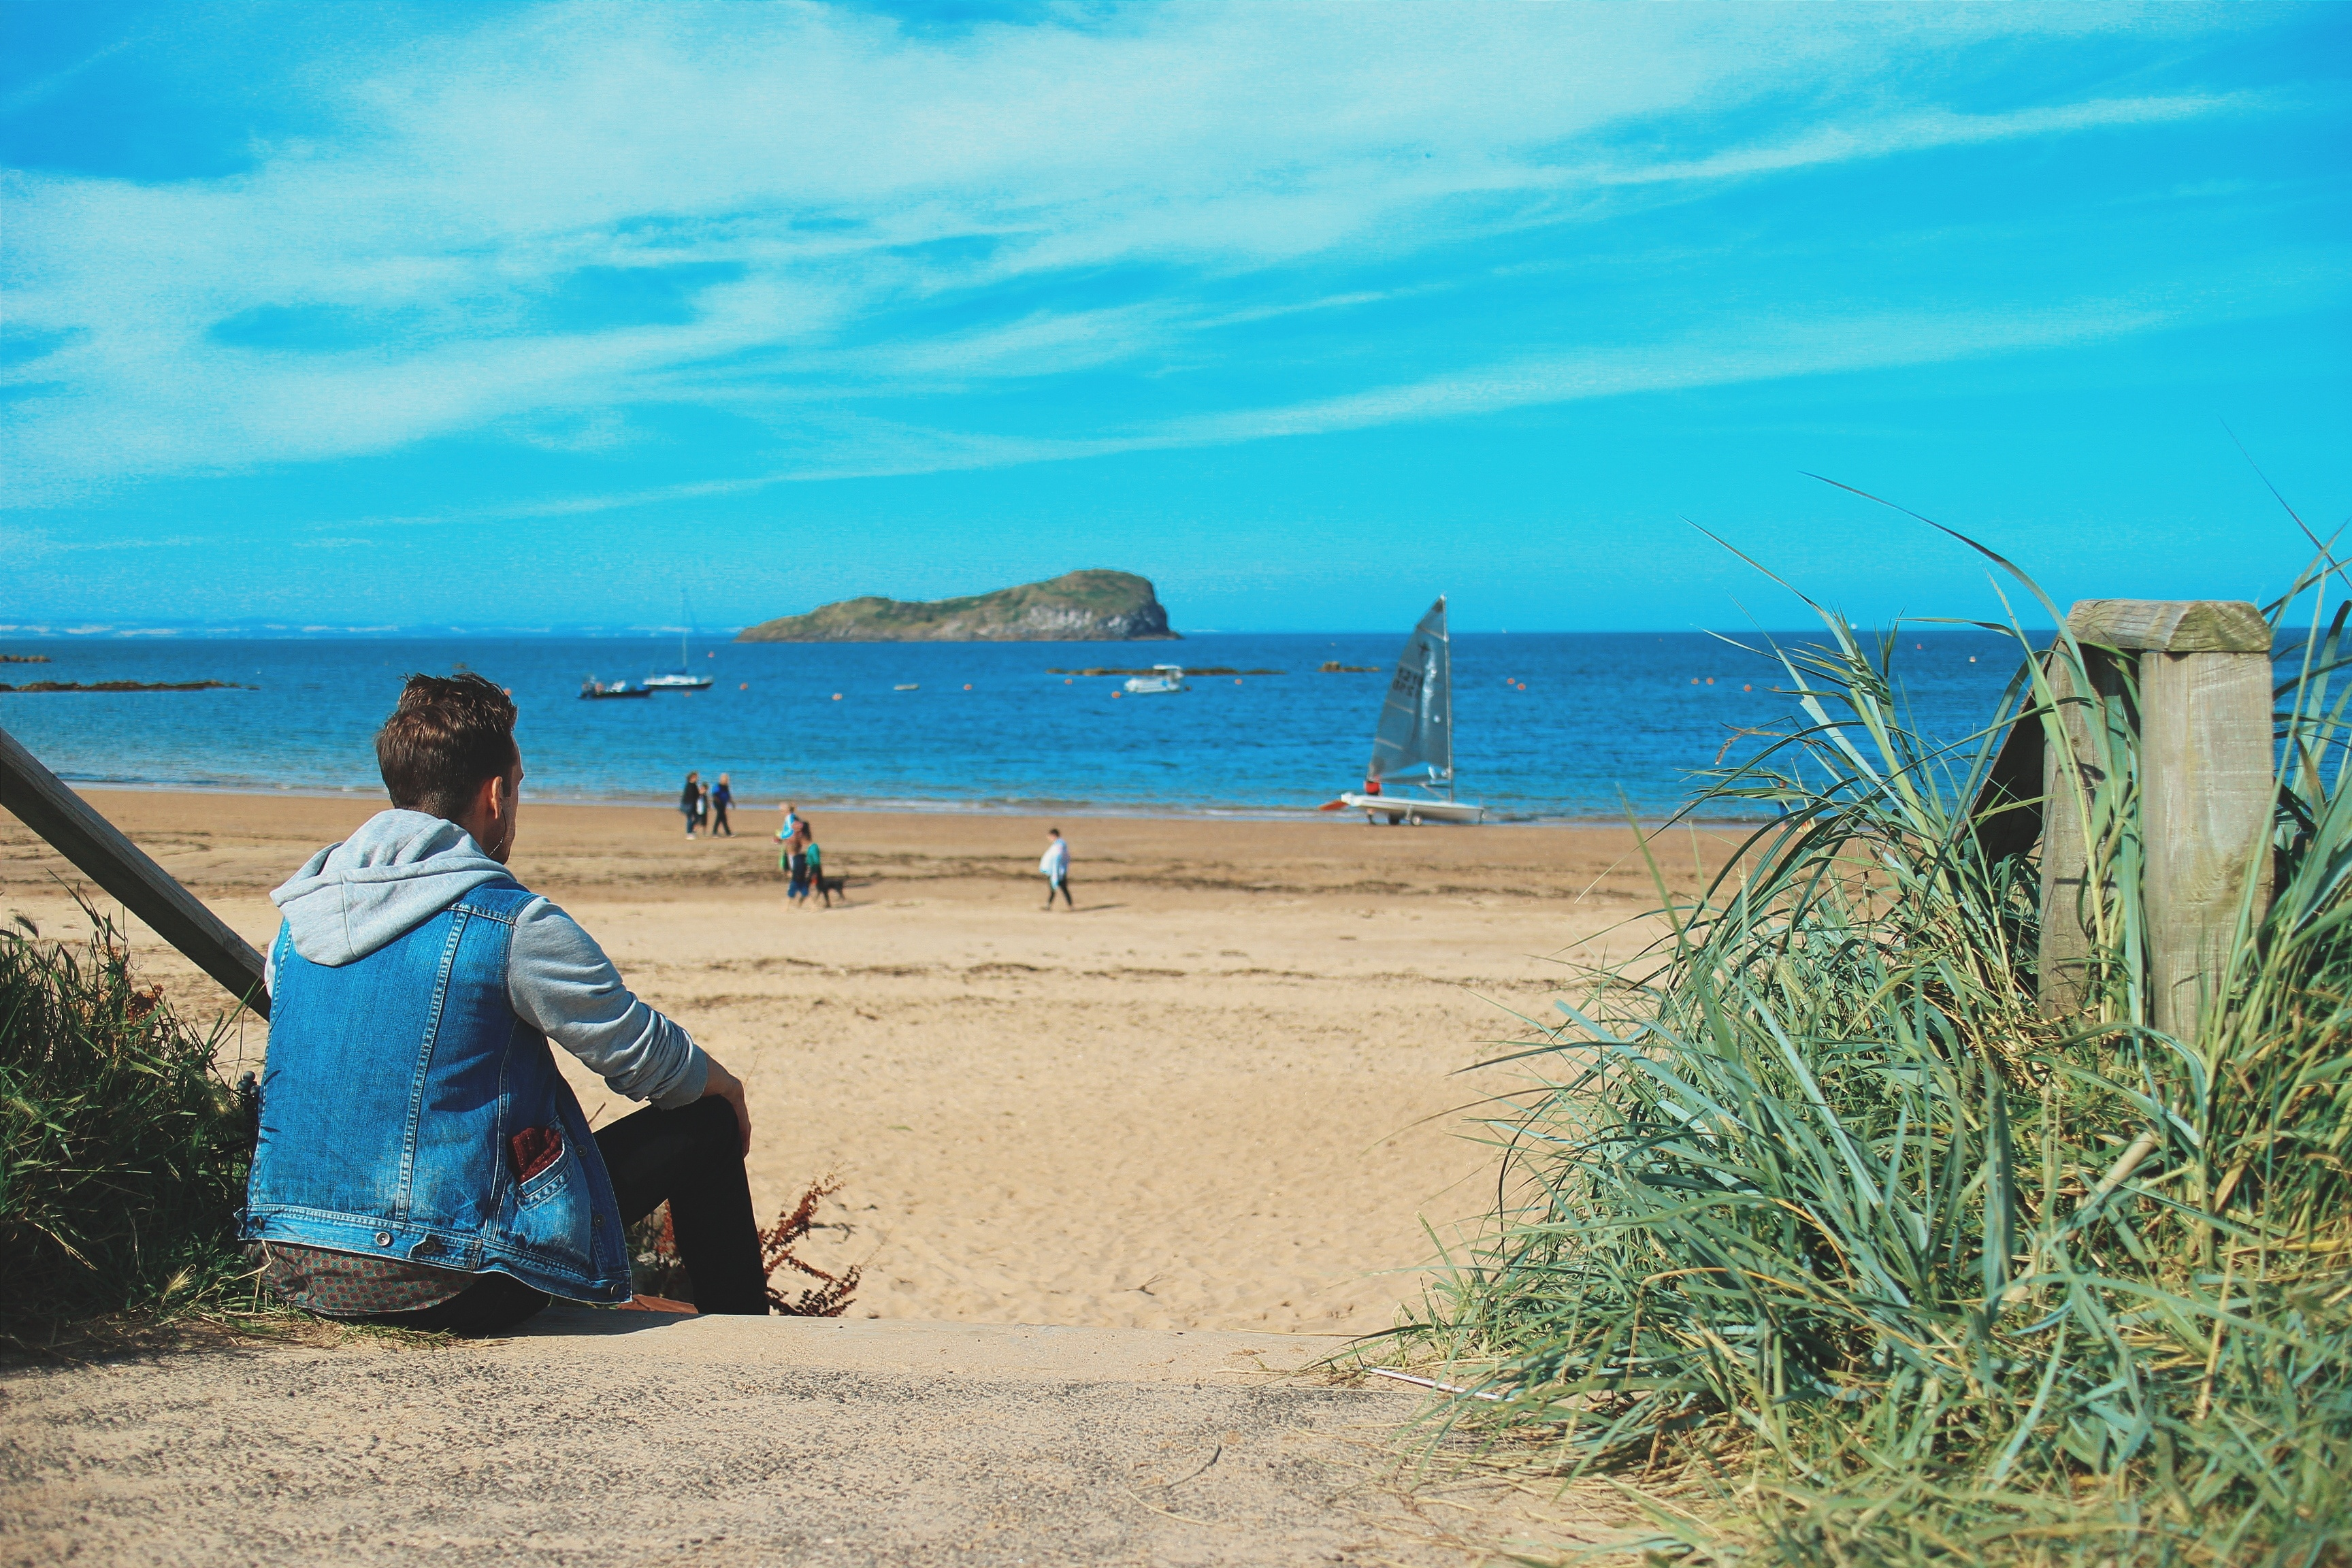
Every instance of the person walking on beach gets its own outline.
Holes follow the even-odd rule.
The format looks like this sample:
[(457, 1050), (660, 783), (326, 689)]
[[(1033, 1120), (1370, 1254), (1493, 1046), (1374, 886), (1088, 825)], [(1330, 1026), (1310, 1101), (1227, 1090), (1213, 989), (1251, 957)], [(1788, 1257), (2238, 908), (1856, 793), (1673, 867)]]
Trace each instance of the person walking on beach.
[(789, 877), (787, 900), (805, 900), (808, 893), (807, 877), (808, 869), (807, 849), (811, 837), (811, 831), (806, 820), (796, 821), (794, 833), (786, 845), (786, 867)]
[(679, 803), (679, 808), (686, 820), (686, 837), (691, 839), (695, 837), (701, 803), (701, 795), (698, 771), (689, 771), (686, 778)]
[(723, 832), (727, 837), (734, 837), (729, 819), (729, 813), (733, 803), (730, 774), (722, 772), (709, 797), (711, 810), (710, 835), (715, 837)]
[[(699, 1311), (765, 1315), (771, 1304), (744, 1166), (751, 1129), (742, 1084), (675, 1022), (634, 995), (599, 945), (567, 914), (510, 873), (524, 766), (513, 736), (516, 708), (498, 687), (472, 674), (411, 677), (374, 744), (392, 806), (314, 857), (271, 895), (284, 917), (264, 967), (272, 1023), (241, 1237), (265, 1287), (289, 1304), (321, 1316), (470, 1336), (501, 1333), (560, 1298), (611, 1305), (633, 1299), (625, 1229), (667, 1202)], [(617, 1094), (650, 1104), (593, 1132), (551, 1048), (569, 1052)]]
[(797, 841), (799, 821), (794, 805), (787, 801), (782, 807), (782, 821), (773, 836), (780, 846), (778, 868), (789, 874), (793, 844)]
[(1069, 847), (1057, 828), (1049, 828), (1049, 843), (1039, 863), (1039, 869), (1048, 881), (1048, 891), (1045, 908), (1051, 910), (1055, 894), (1059, 893), (1066, 909), (1074, 909), (1068, 886)]

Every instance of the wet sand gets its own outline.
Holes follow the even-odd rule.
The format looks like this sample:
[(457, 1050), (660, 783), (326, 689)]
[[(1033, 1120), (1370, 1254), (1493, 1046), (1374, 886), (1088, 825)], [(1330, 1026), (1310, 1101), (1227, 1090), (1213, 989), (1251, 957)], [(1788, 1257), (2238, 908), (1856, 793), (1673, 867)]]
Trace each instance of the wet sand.
[[(1423, 1289), (1433, 1245), (1491, 1202), (1493, 1161), (1464, 1113), (1524, 1081), (1517, 1068), (1471, 1069), (1549, 1005), (1568, 964), (1630, 953), (1654, 933), (1639, 917), (1655, 897), (1630, 830), (1562, 827), (1388, 828), (1337, 817), (1292, 822), (1066, 818), (1076, 911), (1042, 911), (1045, 818), (809, 811), (848, 901), (838, 909), (787, 909), (774, 859), (772, 811), (740, 816), (740, 837), (687, 841), (670, 811), (527, 804), (514, 869), (593, 931), (635, 985), (747, 1079), (755, 1127), (753, 1196), (772, 1213), (827, 1173), (842, 1179), (808, 1257), (866, 1268), (853, 1315), (981, 1322), (1353, 1333), (1381, 1328)], [(267, 889), (377, 809), (373, 801), (92, 790), (90, 801), (258, 946), (276, 928)], [(64, 886), (72, 870), (11, 818), (0, 817), (0, 920), (21, 912), (53, 935), (87, 929)], [(226, 998), (193, 968), (136, 928), (134, 950), (184, 1016), (217, 1016)], [(1672, 884), (1684, 889), (1729, 842), (1681, 833), (1657, 844)], [(267, 1027), (248, 1019), (236, 1028), (223, 1059), (259, 1063)], [(625, 1114), (627, 1105), (574, 1070), (592, 1117)]]

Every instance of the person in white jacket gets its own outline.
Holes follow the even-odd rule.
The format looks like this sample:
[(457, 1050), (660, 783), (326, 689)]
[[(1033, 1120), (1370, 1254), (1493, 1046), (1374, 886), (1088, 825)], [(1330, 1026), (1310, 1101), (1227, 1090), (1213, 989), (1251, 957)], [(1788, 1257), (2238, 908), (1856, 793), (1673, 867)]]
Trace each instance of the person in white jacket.
[(1059, 893), (1066, 908), (1074, 908), (1068, 887), (1069, 853), (1067, 845), (1057, 827), (1049, 829), (1049, 844), (1039, 863), (1039, 869), (1048, 881), (1048, 891), (1045, 908), (1049, 911), (1054, 906), (1055, 894)]

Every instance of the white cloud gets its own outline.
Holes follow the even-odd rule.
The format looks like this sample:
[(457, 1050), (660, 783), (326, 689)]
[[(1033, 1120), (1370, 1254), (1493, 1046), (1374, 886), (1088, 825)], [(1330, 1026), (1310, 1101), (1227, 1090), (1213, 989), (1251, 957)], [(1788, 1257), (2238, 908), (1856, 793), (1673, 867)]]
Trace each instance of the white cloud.
[[(872, 15), (779, 5), (551, 6), (465, 34), (391, 47), (333, 89), (344, 135), (272, 152), (247, 174), (163, 185), (18, 174), (7, 184), (11, 324), (73, 338), (19, 372), (10, 466), (25, 500), (54, 500), (139, 475), (217, 472), (394, 450), (422, 438), (484, 429), (546, 448), (591, 453), (626, 444), (631, 405), (704, 403), (751, 411), (813, 448), (805, 471), (865, 471), (875, 434), (840, 413), (846, 401), (1128, 363), (1211, 328), (1373, 301), (1391, 290), (1347, 289), (1252, 299), (1246, 280), (1287, 267), (1398, 255), (1535, 222), (1594, 221), (1652, 187), (1730, 180), (1927, 149), (2241, 111), (2258, 105), (2221, 95), (2096, 100), (1971, 113), (1904, 98), (1906, 64), (2011, 27), (2084, 26), (2081, 11), (1868, 12), (1699, 7), (1175, 6), (916, 36)], [(1166, 426), (1170, 440), (1244, 439), (1282, 427), (1421, 417), (1560, 387), (1642, 380), (1607, 355), (1567, 353), (1260, 410), (1204, 414)], [(566, 328), (547, 303), (581, 268), (656, 268), (722, 262), (740, 274), (701, 289), (692, 320)], [(239, 313), (278, 307), (330, 309), (356, 321), (354, 347), (317, 354), (223, 344), (207, 333)], [(1102, 448), (1138, 437), (1108, 429), (1096, 440), (896, 435), (883, 445), (942, 464)], [(1122, 268), (1170, 278), (1143, 299), (1105, 306), (1056, 287)]]
[(660, 503), (742, 495), (788, 484), (995, 468), (1334, 433), (1410, 421), (1458, 418), (1538, 405), (1941, 363), (2105, 340), (2171, 325), (2189, 309), (2183, 300), (2083, 300), (2064, 307), (2000, 316), (1884, 312), (1829, 320), (1750, 321), (1731, 333), (1695, 334), (1651, 345), (1548, 355), (1373, 388), (1340, 396), (1186, 417), (1075, 439), (986, 436), (864, 420), (836, 421), (811, 459), (756, 475), (540, 500), (422, 516), (360, 518), (340, 525), (430, 525), (583, 515)]

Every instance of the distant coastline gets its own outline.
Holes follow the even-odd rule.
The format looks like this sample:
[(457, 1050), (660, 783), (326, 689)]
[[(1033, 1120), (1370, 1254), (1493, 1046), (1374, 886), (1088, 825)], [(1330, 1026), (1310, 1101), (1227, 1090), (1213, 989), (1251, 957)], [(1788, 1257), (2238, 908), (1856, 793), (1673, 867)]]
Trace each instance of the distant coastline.
[[(84, 692), (94, 693), (192, 692), (219, 689), (253, 689), (235, 682), (207, 679), (184, 682), (146, 682), (131, 680), (105, 680), (94, 682), (42, 680), (18, 685), (0, 683), (0, 693), (36, 694)], [(7, 662), (49, 662), (46, 660), (12, 659)]]

